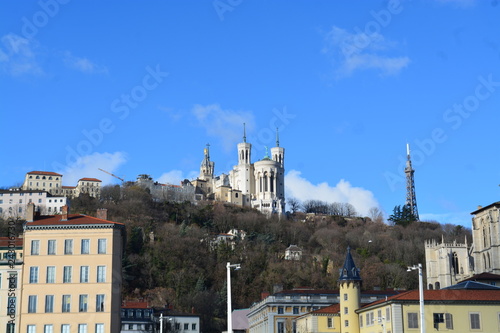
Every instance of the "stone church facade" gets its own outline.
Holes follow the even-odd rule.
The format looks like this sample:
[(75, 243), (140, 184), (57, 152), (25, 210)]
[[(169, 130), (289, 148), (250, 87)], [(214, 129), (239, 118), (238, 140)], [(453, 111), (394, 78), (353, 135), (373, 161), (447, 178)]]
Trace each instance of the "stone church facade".
[(484, 273), (500, 274), (500, 202), (496, 202), (484, 207), (479, 206), (478, 209), (472, 212), (472, 234), (473, 240), (472, 244), (468, 244), (466, 239), (463, 243), (445, 243), (443, 239), (440, 244), (435, 241), (426, 241), (425, 246), (427, 285), (427, 289), (437, 289), (444, 288), (457, 283), (474, 275)]

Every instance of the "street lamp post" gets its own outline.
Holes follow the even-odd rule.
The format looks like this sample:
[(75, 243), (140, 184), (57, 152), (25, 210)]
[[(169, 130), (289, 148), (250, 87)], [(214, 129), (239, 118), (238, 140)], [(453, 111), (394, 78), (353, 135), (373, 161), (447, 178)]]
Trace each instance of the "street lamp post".
[(421, 328), (420, 333), (425, 333), (426, 332), (425, 328), (424, 311), (424, 302), (423, 285), (422, 264), (420, 263), (416, 265), (408, 267), (407, 271), (418, 270), (419, 274), (419, 294), (420, 314), (420, 324)]
[(241, 269), (240, 264), (230, 264), (230, 262), (227, 262), (226, 269), (227, 267), (227, 333), (233, 333), (232, 326), (231, 302), (231, 276), (230, 274), (231, 268), (235, 268), (233, 269), (237, 270)]

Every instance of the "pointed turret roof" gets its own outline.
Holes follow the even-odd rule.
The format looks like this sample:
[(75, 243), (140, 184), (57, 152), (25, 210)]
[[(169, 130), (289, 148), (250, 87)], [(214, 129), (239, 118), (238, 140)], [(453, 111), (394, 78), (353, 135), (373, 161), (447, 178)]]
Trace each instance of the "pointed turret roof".
[(350, 251), (350, 247), (348, 247), (346, 256), (345, 261), (343, 266), (340, 270), (340, 274), (339, 281), (361, 281), (359, 270), (356, 266), (351, 255)]

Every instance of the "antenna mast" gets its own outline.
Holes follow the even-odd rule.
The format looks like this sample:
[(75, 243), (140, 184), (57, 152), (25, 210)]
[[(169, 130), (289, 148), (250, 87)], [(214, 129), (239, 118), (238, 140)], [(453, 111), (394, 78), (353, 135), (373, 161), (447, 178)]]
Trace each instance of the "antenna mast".
[(406, 201), (406, 206), (410, 208), (411, 212), (418, 222), (419, 221), (419, 217), (416, 198), (414, 179), (414, 170), (412, 167), (410, 153), (410, 148), (407, 142), (407, 160), (405, 169), (406, 179), (406, 188), (407, 192)]

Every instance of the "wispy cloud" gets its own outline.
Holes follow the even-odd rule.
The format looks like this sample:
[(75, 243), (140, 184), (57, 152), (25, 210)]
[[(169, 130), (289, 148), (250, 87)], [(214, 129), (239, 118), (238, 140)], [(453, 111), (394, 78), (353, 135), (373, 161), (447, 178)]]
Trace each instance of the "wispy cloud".
[(98, 170), (100, 168), (112, 173), (116, 174), (117, 169), (126, 162), (126, 157), (123, 152), (107, 153), (97, 153), (97, 152), (90, 155), (83, 156), (78, 158), (75, 163), (65, 167), (65, 169), (56, 171), (61, 173), (64, 177), (63, 180), (65, 185), (75, 186), (80, 178), (88, 177), (97, 178), (103, 181), (103, 184), (113, 183), (116, 180), (110, 175)]
[(198, 172), (194, 171), (189, 172), (186, 176), (181, 170), (172, 170), (162, 174), (157, 180), (159, 182), (165, 184), (170, 184), (179, 185), (182, 180), (186, 179), (190, 180), (195, 178), (198, 176)]
[(348, 181), (341, 179), (337, 185), (331, 186), (327, 183), (314, 184), (301, 176), (301, 172), (294, 170), (290, 170), (285, 177), (286, 196), (296, 198), (301, 201), (312, 200), (319, 200), (331, 203), (335, 202), (344, 203), (348, 203), (354, 206), (356, 210), (360, 215), (369, 216), (369, 210), (373, 207), (379, 207), (379, 204), (371, 191), (358, 187), (353, 187)]
[(216, 137), (221, 140), (224, 148), (228, 151), (234, 148), (234, 145), (242, 139), (242, 133), (243, 123), (247, 123), (247, 127), (250, 131), (254, 126), (254, 117), (251, 111), (236, 111), (227, 109), (223, 109), (217, 104), (205, 105), (195, 105), (192, 110), (192, 112), (198, 123), (198, 125), (204, 128), (209, 136)]
[(87, 58), (74, 56), (70, 51), (66, 51), (63, 56), (63, 60), (65, 65), (70, 68), (80, 71), (87, 74), (108, 74), (108, 69), (104, 66), (98, 65), (93, 62)]
[(0, 58), (0, 64), (3, 73), (13, 76), (30, 75), (40, 75), (44, 74), (38, 59), (40, 48), (37, 42), (33, 40), (24, 38), (13, 33), (9, 33), (1, 37)]
[(351, 33), (334, 25), (331, 30), (325, 35), (325, 45), (323, 49), (323, 53), (330, 57), (334, 63), (337, 73), (339, 77), (346, 77), (352, 75), (355, 71), (368, 69), (377, 70), (383, 76), (389, 76), (398, 74), (403, 69), (409, 65), (410, 61), (409, 57), (405, 56), (398, 56), (393, 54), (398, 48), (398, 43), (386, 39), (382, 34), (378, 33), (367, 34), (360, 31), (355, 33)]

